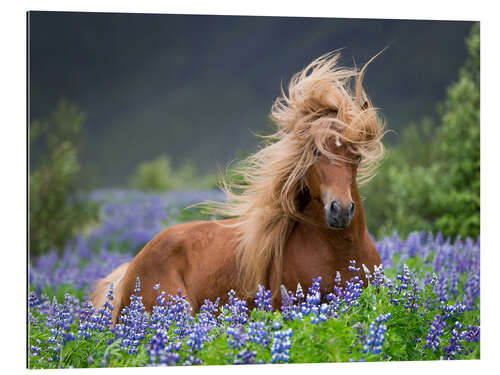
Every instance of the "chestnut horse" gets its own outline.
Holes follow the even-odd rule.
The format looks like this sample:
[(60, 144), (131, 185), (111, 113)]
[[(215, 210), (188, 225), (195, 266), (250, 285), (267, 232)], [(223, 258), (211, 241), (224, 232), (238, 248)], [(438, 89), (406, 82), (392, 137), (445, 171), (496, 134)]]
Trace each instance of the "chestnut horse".
[(128, 263), (122, 265), (98, 282), (91, 298), (94, 306), (102, 306), (110, 283), (114, 284), (115, 295), (113, 321), (117, 321), (119, 312), (128, 304), (138, 276), (141, 280), (143, 303), (149, 312), (154, 306), (157, 294), (152, 285), (158, 284), (166, 293), (175, 294), (180, 289), (196, 313), (206, 299), (214, 300), (220, 296), (222, 304), (227, 300), (227, 292), (232, 289), (251, 306), (259, 283), (272, 291), (274, 309), (280, 306), (280, 285), (294, 291), (298, 283), (307, 288), (314, 277), (323, 276), (323, 290), (331, 289), (337, 270), (345, 281), (354, 275), (348, 268), (350, 259), (356, 260), (358, 265), (364, 264), (371, 270), (382, 262), (367, 230), (358, 185), (371, 177), (383, 154), (383, 125), (361, 85), (367, 63), (361, 70), (338, 67), (339, 54), (327, 54), (317, 59), (291, 79), (287, 94), (283, 91), (272, 107), (271, 117), (278, 130), (272, 135), (265, 137), (263, 147), (247, 159), (240, 171), (244, 182), (238, 186), (223, 183), (228, 199), (222, 203), (212, 203), (213, 212), (231, 217), (225, 220), (188, 222), (168, 228), (157, 235)]

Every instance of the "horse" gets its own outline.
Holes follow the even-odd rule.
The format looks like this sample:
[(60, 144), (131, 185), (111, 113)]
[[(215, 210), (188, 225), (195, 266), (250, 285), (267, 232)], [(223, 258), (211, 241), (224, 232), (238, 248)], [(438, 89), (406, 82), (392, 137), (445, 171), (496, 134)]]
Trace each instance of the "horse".
[(384, 124), (361, 84), (369, 61), (360, 69), (339, 67), (340, 52), (332, 52), (319, 57), (291, 78), (286, 92), (281, 86), (281, 94), (272, 105), (270, 116), (276, 127), (274, 134), (263, 136), (261, 149), (247, 158), (239, 169), (240, 183), (223, 181), (221, 188), (227, 196), (225, 202), (208, 202), (213, 212), (226, 217), (220, 220), (187, 222), (170, 227), (157, 234), (129, 263), (123, 264), (97, 282), (90, 299), (94, 306), (103, 306), (110, 283), (114, 285), (114, 308), (112, 319), (116, 324), (120, 312), (128, 303), (139, 277), (142, 287), (142, 300), (147, 311), (151, 312), (158, 293), (152, 286), (160, 283), (160, 289), (174, 296), (180, 291), (191, 305), (193, 315), (206, 300), (226, 302), (230, 289), (246, 301), (249, 308), (254, 306), (253, 298), (260, 284), (271, 291), (273, 309), (280, 308), (282, 286), (293, 291), (299, 283), (306, 288), (312, 285), (312, 278), (322, 276), (321, 292), (332, 289), (334, 276), (339, 272), (344, 281), (354, 276), (349, 260), (362, 264), (372, 271), (382, 262), (366, 227), (365, 215), (358, 187), (372, 178), (384, 154), (383, 138)]

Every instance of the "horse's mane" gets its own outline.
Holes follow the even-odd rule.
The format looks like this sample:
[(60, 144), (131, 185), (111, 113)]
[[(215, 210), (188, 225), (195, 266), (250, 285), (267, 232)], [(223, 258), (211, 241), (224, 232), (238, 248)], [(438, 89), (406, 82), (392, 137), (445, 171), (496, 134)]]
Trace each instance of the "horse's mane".
[(384, 127), (362, 86), (362, 79), (368, 62), (362, 69), (338, 67), (339, 53), (330, 53), (317, 58), (303, 70), (292, 77), (288, 89), (288, 94), (282, 89), (281, 95), (272, 106), (271, 118), (277, 127), (276, 133), (264, 137), (263, 146), (259, 151), (247, 158), (239, 169), (243, 181), (239, 183), (222, 182), (228, 200), (215, 206), (215, 212), (226, 216), (238, 218), (235, 225), (238, 235), (237, 259), (242, 292), (250, 296), (257, 288), (258, 284), (267, 285), (270, 266), (281, 276), (282, 256), (285, 243), (295, 223), (305, 219), (297, 207), (297, 197), (304, 187), (304, 177), (308, 169), (315, 162), (314, 149), (333, 159), (340, 158), (328, 151), (327, 144), (333, 137), (348, 145), (352, 152), (362, 156), (358, 174), (358, 183), (369, 181), (385, 151), (381, 141)]

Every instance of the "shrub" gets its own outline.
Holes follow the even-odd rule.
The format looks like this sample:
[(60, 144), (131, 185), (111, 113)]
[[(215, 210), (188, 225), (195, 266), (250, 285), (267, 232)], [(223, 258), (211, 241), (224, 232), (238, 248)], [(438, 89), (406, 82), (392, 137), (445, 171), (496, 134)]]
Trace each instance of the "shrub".
[(200, 177), (193, 163), (189, 162), (184, 162), (179, 169), (174, 169), (171, 162), (168, 156), (162, 155), (155, 159), (141, 163), (131, 177), (130, 182), (131, 186), (139, 190), (148, 191), (163, 191), (200, 188), (213, 188), (216, 184), (214, 176), (208, 175)]
[(76, 230), (97, 217), (97, 205), (81, 199), (81, 186), (79, 179), (81, 170), (79, 160), (79, 146), (84, 120), (84, 114), (80, 112), (76, 106), (65, 101), (61, 101), (55, 111), (45, 121), (34, 121), (30, 127), (30, 149), (41, 146), (41, 155), (35, 169), (30, 170), (29, 187), (29, 229), (30, 255), (36, 256), (55, 248), (61, 251), (69, 239), (74, 235)]

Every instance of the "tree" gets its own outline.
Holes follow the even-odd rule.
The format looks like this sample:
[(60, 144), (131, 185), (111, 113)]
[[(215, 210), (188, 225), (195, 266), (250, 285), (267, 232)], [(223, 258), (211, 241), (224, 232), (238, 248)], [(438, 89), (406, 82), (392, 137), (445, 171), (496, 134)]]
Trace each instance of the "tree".
[(475, 24), (467, 41), (469, 57), (465, 65), (460, 71), (459, 80), (449, 88), (447, 99), (443, 108), (440, 149), (442, 154), (438, 174), (443, 176), (444, 188), (436, 195), (435, 204), (442, 214), (437, 221), (437, 226), (444, 234), (478, 237), (480, 230), (480, 78), (480, 43), (479, 24)]
[(61, 250), (75, 233), (76, 230), (97, 217), (97, 206), (84, 200), (78, 195), (82, 190), (78, 180), (81, 169), (79, 162), (79, 142), (81, 138), (84, 119), (84, 114), (80, 112), (76, 106), (65, 101), (61, 101), (56, 109), (46, 120), (33, 122), (29, 128), (30, 150), (37, 146), (41, 146), (42, 151), (40, 159), (35, 169), (30, 170), (29, 189), (29, 231), (30, 255), (35, 256), (53, 249)]
[(475, 24), (466, 42), (469, 53), (468, 59), (459, 72), (459, 79), (449, 87), (446, 98), (440, 110), (441, 116), (441, 124), (435, 131), (426, 119), (418, 127), (410, 126), (403, 131), (400, 144), (388, 150), (388, 155), (376, 179), (362, 190), (366, 198), (365, 204), (367, 213), (368, 229), (379, 235), (388, 235), (393, 229), (404, 235), (416, 230), (442, 231), (445, 236), (478, 237), (480, 228), (480, 125), (479, 121), (480, 107), (480, 59), (479, 52), (480, 48), (479, 25)]

